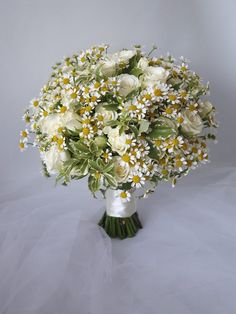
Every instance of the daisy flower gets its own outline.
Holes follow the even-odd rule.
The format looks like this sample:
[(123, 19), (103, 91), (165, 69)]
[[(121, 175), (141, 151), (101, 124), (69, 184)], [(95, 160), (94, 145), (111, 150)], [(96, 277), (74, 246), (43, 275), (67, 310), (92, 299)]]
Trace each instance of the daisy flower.
[(145, 181), (144, 175), (140, 172), (133, 172), (135, 173), (131, 174), (129, 178), (131, 182), (131, 186), (137, 188), (139, 188), (144, 185)]
[(122, 191), (121, 193), (120, 191), (120, 197), (122, 201), (122, 202), (126, 202), (130, 201), (131, 197), (131, 196), (130, 192), (126, 191)]
[(27, 142), (20, 140), (19, 145), (20, 150), (23, 151), (28, 147)]

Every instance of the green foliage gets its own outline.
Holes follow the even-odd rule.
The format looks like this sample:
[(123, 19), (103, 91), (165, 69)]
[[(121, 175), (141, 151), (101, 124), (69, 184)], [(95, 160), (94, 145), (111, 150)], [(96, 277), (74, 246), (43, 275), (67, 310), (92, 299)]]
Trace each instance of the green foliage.
[(150, 137), (152, 139), (156, 139), (160, 137), (166, 138), (167, 137), (173, 134), (174, 133), (176, 132), (170, 127), (162, 125), (158, 125), (160, 126), (155, 126), (155, 128), (153, 128), (153, 129), (149, 134), (148, 132), (148, 137)]

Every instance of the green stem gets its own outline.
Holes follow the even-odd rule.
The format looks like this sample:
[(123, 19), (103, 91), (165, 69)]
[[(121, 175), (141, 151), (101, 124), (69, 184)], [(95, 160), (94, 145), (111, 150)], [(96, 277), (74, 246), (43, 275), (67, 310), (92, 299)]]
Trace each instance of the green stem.
[(106, 212), (105, 212), (102, 217), (98, 224), (102, 227), (111, 238), (118, 238), (123, 239), (129, 237), (134, 237), (138, 231), (138, 230), (142, 228), (142, 225), (139, 219), (138, 214), (136, 211), (132, 216), (124, 218), (107, 216)]

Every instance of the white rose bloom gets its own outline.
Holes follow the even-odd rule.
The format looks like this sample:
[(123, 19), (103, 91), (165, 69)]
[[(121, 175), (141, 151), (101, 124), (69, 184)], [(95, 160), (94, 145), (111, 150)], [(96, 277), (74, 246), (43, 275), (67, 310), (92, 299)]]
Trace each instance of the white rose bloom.
[(59, 151), (56, 145), (53, 145), (49, 150), (42, 154), (42, 158), (45, 164), (46, 164), (47, 170), (51, 175), (56, 174), (59, 172), (62, 167), (64, 162), (70, 159), (70, 154), (66, 151)]
[(61, 114), (62, 127), (66, 127), (68, 129), (73, 131), (82, 127), (82, 125), (79, 121), (79, 115), (72, 111), (67, 111), (63, 114)]
[(118, 157), (114, 157), (114, 169), (115, 177), (118, 183), (123, 183), (127, 182), (127, 180), (129, 176), (130, 172), (130, 168), (128, 164), (122, 165), (124, 164), (121, 164), (122, 158), (117, 156)]
[(120, 155), (122, 155), (126, 152), (127, 148), (126, 141), (127, 138), (125, 134), (124, 133), (120, 135), (119, 132), (119, 127), (115, 127), (117, 128), (111, 128), (106, 131), (108, 131), (107, 136), (108, 134), (108, 142), (110, 143), (112, 150), (116, 152)]
[(104, 106), (109, 104), (107, 103), (100, 103), (100, 104), (96, 106), (96, 112), (102, 114), (104, 118), (104, 120), (103, 120), (105, 123), (111, 120), (116, 120), (118, 116), (117, 112), (114, 110), (106, 110)]
[(207, 101), (204, 101), (204, 102), (200, 104), (200, 111), (199, 113), (202, 118), (204, 118), (211, 113), (213, 109), (213, 104), (212, 106), (211, 102)]
[(61, 115), (56, 113), (57, 114), (51, 114), (47, 116), (48, 117), (42, 119), (38, 124), (40, 128), (42, 133), (45, 134), (52, 135), (57, 134), (58, 130), (58, 128), (62, 127), (62, 124)]
[(145, 69), (144, 74), (143, 76), (142, 74), (142, 79), (143, 85), (144, 87), (151, 86), (155, 85), (157, 82), (165, 83), (169, 74), (169, 71), (165, 70), (163, 67), (159, 67), (149, 66)]
[(128, 62), (136, 53), (136, 51), (130, 50), (123, 50), (117, 53), (117, 55), (118, 59), (123, 62)]
[(137, 67), (142, 70), (145, 71), (147, 69), (148, 65), (148, 59), (144, 57), (142, 57), (138, 62)]
[(136, 76), (127, 74), (122, 74), (118, 76), (118, 78), (120, 82), (119, 89), (119, 93), (120, 95), (125, 97), (130, 93), (140, 87), (140, 83), (138, 78)]
[(70, 111), (66, 111), (65, 113), (59, 113), (51, 114), (44, 118), (39, 122), (39, 126), (43, 134), (47, 134), (52, 136), (58, 133), (58, 129), (66, 127), (70, 130), (74, 130), (81, 127), (81, 123), (78, 120), (79, 116), (74, 112)]
[(106, 77), (111, 77), (116, 75), (116, 66), (117, 66), (115, 61), (111, 59), (106, 59), (99, 62), (98, 65), (97, 69), (99, 70), (100, 74)]
[(201, 133), (203, 129), (203, 122), (199, 114), (197, 114), (189, 110), (185, 110), (182, 114), (183, 118), (184, 118), (184, 122), (182, 126), (182, 131), (185, 135), (190, 136), (195, 136)]

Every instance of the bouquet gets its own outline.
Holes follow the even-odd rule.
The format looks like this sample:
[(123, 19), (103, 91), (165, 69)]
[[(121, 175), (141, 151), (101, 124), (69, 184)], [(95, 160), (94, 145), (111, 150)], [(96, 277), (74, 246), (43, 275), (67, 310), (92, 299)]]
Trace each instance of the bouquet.
[(204, 97), (208, 94), (209, 84), (204, 85), (200, 77), (189, 69), (188, 60), (182, 57), (177, 61), (171, 55), (152, 57), (155, 47), (148, 53), (143, 52), (140, 46), (136, 46), (131, 50), (123, 50), (110, 54), (107, 45), (100, 45), (65, 58), (53, 66), (49, 81), (42, 88), (38, 98), (34, 98), (24, 114), (23, 118), (28, 127), (21, 132), (20, 149), (24, 150), (30, 144), (39, 150), (42, 161), (43, 172), (47, 176), (56, 175), (56, 181), (66, 185), (72, 180), (88, 177), (88, 186), (93, 195), (100, 191), (106, 200), (106, 210), (99, 223), (111, 237), (125, 238), (133, 236), (142, 227), (136, 209), (136, 191), (139, 190), (139, 197), (145, 197), (154, 191), (160, 181), (171, 181), (174, 186), (178, 180), (200, 164), (208, 162), (208, 153), (207, 140), (216, 140), (212, 129), (218, 127), (215, 118), (215, 107)]

